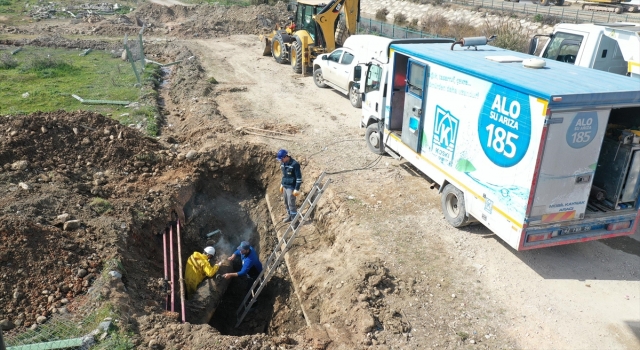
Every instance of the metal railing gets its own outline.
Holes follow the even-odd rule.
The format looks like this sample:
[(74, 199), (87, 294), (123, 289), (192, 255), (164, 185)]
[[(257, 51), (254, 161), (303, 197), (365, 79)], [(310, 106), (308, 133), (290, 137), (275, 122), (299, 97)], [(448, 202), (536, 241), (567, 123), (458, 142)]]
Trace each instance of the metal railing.
[(586, 11), (569, 8), (569, 6), (542, 6), (531, 3), (508, 2), (503, 0), (448, 0), (452, 3), (475, 7), (479, 7), (507, 12), (520, 13), (534, 17), (538, 15), (545, 17), (555, 17), (557, 22), (570, 23), (618, 22), (620, 21), (640, 23), (640, 16), (636, 14), (624, 13), (620, 14), (616, 14), (612, 12)]

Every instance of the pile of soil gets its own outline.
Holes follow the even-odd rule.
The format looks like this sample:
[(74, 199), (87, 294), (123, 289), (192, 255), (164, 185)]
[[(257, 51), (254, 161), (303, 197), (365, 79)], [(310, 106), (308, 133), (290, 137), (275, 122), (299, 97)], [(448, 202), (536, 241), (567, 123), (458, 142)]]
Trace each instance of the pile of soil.
[(288, 18), (292, 14), (286, 11), (286, 4), (281, 2), (274, 6), (263, 5), (244, 7), (235, 6), (227, 7), (218, 5), (186, 6), (177, 5), (169, 7), (151, 3), (145, 3), (128, 15), (121, 15), (92, 17), (90, 21), (79, 19), (68, 19), (46, 20), (35, 23), (28, 27), (21, 27), (0, 25), (0, 33), (28, 35), (40, 35), (48, 33), (54, 33), (58, 35), (77, 35), (123, 37), (127, 33), (131, 38), (136, 38), (142, 27), (146, 36), (168, 36), (172, 38), (200, 38), (204, 39), (239, 34), (259, 34), (273, 30), (276, 24), (285, 25)]
[(145, 183), (174, 161), (172, 157), (158, 157), (159, 145), (152, 140), (141, 136), (136, 130), (127, 128), (104, 116), (88, 112), (61, 112), (41, 113), (24, 116), (8, 116), (0, 119), (0, 163), (2, 167), (0, 175), (0, 207), (3, 211), (0, 215), (0, 260), (2, 267), (3, 283), (0, 287), (0, 298), (12, 306), (3, 310), (0, 319), (8, 318), (17, 326), (29, 327), (41, 316), (49, 316), (78, 295), (85, 292), (100, 272), (101, 263), (115, 257), (121, 234), (127, 232), (137, 210), (141, 210), (145, 215), (156, 216), (161, 207), (153, 203), (137, 206), (145, 201)]

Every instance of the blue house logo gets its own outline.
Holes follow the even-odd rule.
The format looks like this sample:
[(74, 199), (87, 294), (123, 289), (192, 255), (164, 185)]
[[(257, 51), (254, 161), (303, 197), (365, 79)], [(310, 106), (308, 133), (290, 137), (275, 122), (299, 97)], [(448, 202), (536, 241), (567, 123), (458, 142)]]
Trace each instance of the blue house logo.
[(431, 152), (436, 155), (440, 162), (445, 165), (452, 166), (456, 143), (459, 123), (459, 120), (452, 115), (447, 111), (436, 105), (435, 119), (433, 133)]

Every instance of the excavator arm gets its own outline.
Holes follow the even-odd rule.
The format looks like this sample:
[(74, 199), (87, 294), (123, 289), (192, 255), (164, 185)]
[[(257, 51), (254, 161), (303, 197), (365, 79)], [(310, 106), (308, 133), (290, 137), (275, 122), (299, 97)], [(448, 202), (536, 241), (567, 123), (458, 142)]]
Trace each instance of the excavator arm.
[(325, 48), (326, 52), (331, 52), (336, 48), (335, 37), (336, 21), (342, 9), (344, 11), (347, 29), (350, 35), (356, 32), (357, 21), (359, 20), (360, 10), (360, 0), (333, 0), (318, 12), (314, 18), (320, 28), (323, 37), (325, 41)]

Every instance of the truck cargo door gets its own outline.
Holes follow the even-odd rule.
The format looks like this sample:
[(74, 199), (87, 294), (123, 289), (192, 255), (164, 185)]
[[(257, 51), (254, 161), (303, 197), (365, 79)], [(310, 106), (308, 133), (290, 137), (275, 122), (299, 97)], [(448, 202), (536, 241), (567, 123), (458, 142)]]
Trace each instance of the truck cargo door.
[(426, 95), (426, 85), (427, 81), (426, 77), (428, 68), (425, 64), (409, 59), (406, 81), (404, 110), (403, 119), (401, 140), (414, 151), (419, 152), (421, 146), (420, 142), (423, 129), (423, 108)]
[(530, 224), (540, 223), (544, 224), (556, 222), (583, 219), (585, 212), (603, 139), (606, 129), (610, 110), (599, 110), (597, 111), (587, 111), (554, 113), (548, 122), (546, 139), (534, 197), (533, 205), (529, 219)]

